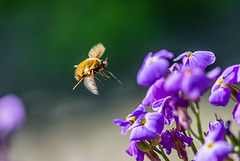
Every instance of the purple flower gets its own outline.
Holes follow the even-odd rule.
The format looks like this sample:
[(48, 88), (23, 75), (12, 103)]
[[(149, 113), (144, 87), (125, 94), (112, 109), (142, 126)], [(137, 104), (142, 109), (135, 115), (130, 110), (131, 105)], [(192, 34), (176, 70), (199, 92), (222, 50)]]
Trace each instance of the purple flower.
[(130, 141), (130, 145), (129, 146), (126, 150), (127, 153), (135, 159), (137, 160), (135, 161), (143, 161), (144, 159), (144, 152), (138, 148), (138, 147), (135, 141)]
[(117, 125), (122, 127), (121, 134), (124, 135), (125, 135), (131, 126), (140, 115), (148, 113), (145, 110), (144, 106), (140, 104), (133, 112), (126, 117), (126, 119), (113, 119), (113, 123), (115, 123)]
[(171, 125), (175, 119), (175, 114), (174, 116), (172, 107), (169, 106), (169, 101), (171, 101), (171, 97), (169, 96), (167, 97), (166, 97), (154, 102), (152, 106), (152, 109), (155, 111), (160, 113), (164, 115), (165, 121), (166, 124)]
[(152, 85), (151, 85), (147, 92), (145, 97), (142, 102), (142, 104), (145, 106), (149, 106), (147, 107), (151, 106), (151, 104), (157, 100), (162, 99), (160, 98), (164, 98), (169, 95), (169, 91), (168, 93), (164, 88), (165, 78), (162, 78), (158, 80)]
[(222, 140), (224, 136), (226, 129), (225, 129), (223, 120), (217, 120), (215, 121), (211, 121), (209, 124), (209, 131), (205, 139), (205, 143), (209, 143), (210, 141), (210, 143), (214, 141), (214, 142), (217, 141)]
[(221, 75), (214, 84), (211, 90), (211, 94), (209, 98), (209, 102), (215, 106), (225, 106), (227, 105), (231, 95), (232, 93), (235, 98), (238, 92), (238, 91), (233, 83), (239, 83), (240, 81), (240, 64), (236, 65), (233, 65), (225, 69)]
[(12, 133), (18, 129), (23, 125), (25, 118), (25, 110), (24, 105), (20, 98), (12, 94), (8, 94), (10, 95), (6, 95), (0, 99), (0, 138), (2, 139), (9, 136)]
[(224, 141), (220, 140), (222, 141), (213, 142), (204, 144), (198, 151), (196, 155), (196, 157), (195, 161), (224, 161), (228, 156), (232, 151), (233, 153), (233, 147), (228, 142)]
[(192, 141), (193, 139), (182, 134), (176, 130), (170, 130), (172, 131), (167, 130), (161, 134), (162, 141), (161, 139), (160, 143), (165, 150), (166, 148), (166, 153), (169, 155), (171, 153), (171, 149), (176, 149), (180, 158), (185, 160), (189, 160), (187, 158), (187, 154), (185, 150), (186, 145), (185, 144), (185, 143), (189, 145), (187, 146), (191, 146)]
[(204, 145), (199, 149), (196, 155), (196, 160), (194, 161), (203, 161), (201, 160), (208, 161), (222, 161), (227, 158), (229, 154), (233, 152), (233, 146), (231, 145), (227, 142), (223, 140), (226, 129), (225, 130), (224, 124), (222, 120), (216, 120), (218, 121), (210, 122), (209, 127), (209, 132), (206, 137)]
[(154, 54), (151, 52), (146, 56), (140, 69), (138, 72), (137, 77), (137, 83), (142, 86), (148, 86), (152, 84), (157, 80), (164, 76), (167, 71), (168, 71), (169, 63), (167, 59), (171, 59), (173, 58), (173, 54), (172, 53), (168, 51), (163, 49), (158, 52)]
[(215, 53), (213, 53), (209, 51), (196, 51), (193, 53), (189, 51), (187, 52), (185, 52), (177, 57), (172, 61), (177, 61), (181, 59), (182, 59), (183, 67), (184, 69), (187, 65), (188, 66), (195, 68), (199, 68), (203, 70), (209, 65), (213, 64), (214, 63), (216, 58), (214, 54)]
[(133, 124), (130, 128), (132, 129), (131, 135), (130, 136), (130, 140), (134, 140), (137, 141), (153, 139), (157, 138), (157, 135), (161, 133), (164, 127), (164, 117), (163, 115), (159, 113), (154, 112), (152, 113), (142, 114)]
[(207, 74), (205, 74), (205, 72), (198, 68), (186, 67), (181, 71), (177, 71), (173, 73), (172, 73), (166, 78), (165, 87), (166, 91), (174, 93), (178, 93), (180, 91), (191, 100), (197, 100), (200, 98), (201, 94), (205, 92), (210, 86), (213, 80), (218, 76), (220, 72), (220, 68), (218, 68), (218, 67), (214, 69)]

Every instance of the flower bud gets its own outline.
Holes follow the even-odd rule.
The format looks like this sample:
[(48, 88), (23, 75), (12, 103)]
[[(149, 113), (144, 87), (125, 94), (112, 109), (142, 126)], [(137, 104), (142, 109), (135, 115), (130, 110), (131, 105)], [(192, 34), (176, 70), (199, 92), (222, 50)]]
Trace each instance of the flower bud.
[(143, 151), (145, 152), (151, 150), (151, 148), (142, 141), (138, 142), (136, 142), (138, 148)]

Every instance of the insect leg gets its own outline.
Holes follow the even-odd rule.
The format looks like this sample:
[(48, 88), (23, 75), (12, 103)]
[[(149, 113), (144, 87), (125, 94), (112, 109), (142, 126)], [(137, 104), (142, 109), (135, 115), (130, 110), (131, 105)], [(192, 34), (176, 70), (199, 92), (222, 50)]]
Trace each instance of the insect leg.
[(105, 68), (104, 69), (114, 78), (125, 88), (125, 86), (126, 85), (122, 84), (122, 82), (115, 77), (112, 73)]
[(80, 83), (83, 79), (82, 77), (77, 84), (73, 87), (73, 90), (75, 90), (75, 89)]
[(107, 75), (106, 75), (102, 70), (102, 72), (106, 78), (111, 78)]
[(94, 76), (101, 84), (103, 87), (104, 85), (100, 80), (100, 79), (95, 76)]
[(107, 80), (103, 77), (105, 76), (99, 71), (96, 73), (98, 73), (102, 76), (104, 80)]

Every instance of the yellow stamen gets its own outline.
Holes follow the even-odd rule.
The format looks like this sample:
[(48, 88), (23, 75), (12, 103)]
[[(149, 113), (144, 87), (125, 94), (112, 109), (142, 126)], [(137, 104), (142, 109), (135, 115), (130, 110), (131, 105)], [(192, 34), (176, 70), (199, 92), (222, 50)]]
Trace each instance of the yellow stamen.
[(147, 120), (146, 119), (142, 119), (141, 122), (142, 127), (146, 122)]
[(191, 57), (193, 54), (194, 53), (188, 53), (186, 57), (187, 58)]
[(129, 114), (126, 118), (126, 120), (131, 120), (129, 124), (131, 125), (136, 121), (137, 117), (130, 117), (129, 119)]
[(208, 148), (209, 148), (213, 147), (215, 143), (213, 142), (209, 143), (205, 146)]
[(148, 59), (147, 64), (150, 64), (155, 61), (155, 57), (150, 57), (152, 58)]
[(222, 84), (224, 79), (222, 77), (217, 80), (217, 84), (221, 85)]

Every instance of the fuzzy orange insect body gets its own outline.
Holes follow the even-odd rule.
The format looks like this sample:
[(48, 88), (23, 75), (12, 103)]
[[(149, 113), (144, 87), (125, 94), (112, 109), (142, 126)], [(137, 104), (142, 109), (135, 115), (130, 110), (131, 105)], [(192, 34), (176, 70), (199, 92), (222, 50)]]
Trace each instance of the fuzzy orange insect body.
[(89, 58), (80, 63), (76, 69), (75, 73), (75, 77), (78, 81), (85, 77), (86, 76), (90, 76), (91, 74), (92, 69), (93, 71), (97, 72), (103, 69), (101, 66), (101, 60), (97, 58)]

